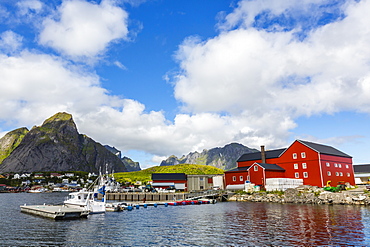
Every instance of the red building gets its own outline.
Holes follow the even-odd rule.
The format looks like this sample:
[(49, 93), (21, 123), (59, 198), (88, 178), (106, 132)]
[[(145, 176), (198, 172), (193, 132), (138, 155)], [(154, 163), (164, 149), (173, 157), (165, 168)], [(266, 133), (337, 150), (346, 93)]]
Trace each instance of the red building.
[(187, 188), (187, 175), (184, 173), (153, 173), (152, 176), (152, 186), (157, 189), (165, 189), (170, 187), (174, 187), (177, 190), (186, 190)]
[(355, 186), (353, 167), (352, 164), (352, 157), (330, 146), (305, 141), (299, 140), (295, 140), (288, 148), (265, 151), (263, 145), (260, 152), (250, 153), (242, 155), (237, 162), (237, 168), (233, 170), (225, 172), (225, 184), (233, 186), (241, 186), (247, 181), (263, 187), (266, 185), (266, 178), (296, 178), (303, 179), (303, 184), (324, 187), (329, 180), (332, 186), (337, 186), (338, 182), (347, 182)]

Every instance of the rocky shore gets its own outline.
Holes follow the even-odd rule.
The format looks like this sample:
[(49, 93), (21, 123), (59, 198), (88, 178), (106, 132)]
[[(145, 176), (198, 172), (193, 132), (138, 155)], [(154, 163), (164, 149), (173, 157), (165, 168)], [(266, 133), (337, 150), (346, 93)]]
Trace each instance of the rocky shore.
[(361, 186), (355, 189), (346, 190), (334, 193), (332, 192), (325, 191), (321, 188), (314, 187), (310, 186), (302, 186), (295, 189), (288, 189), (283, 192), (254, 192), (243, 194), (236, 194), (230, 197), (229, 196), (229, 201), (240, 201), (261, 202), (284, 203), (291, 203), (314, 204), (330, 204), (353, 205), (370, 205), (370, 193), (368, 193), (365, 187)]

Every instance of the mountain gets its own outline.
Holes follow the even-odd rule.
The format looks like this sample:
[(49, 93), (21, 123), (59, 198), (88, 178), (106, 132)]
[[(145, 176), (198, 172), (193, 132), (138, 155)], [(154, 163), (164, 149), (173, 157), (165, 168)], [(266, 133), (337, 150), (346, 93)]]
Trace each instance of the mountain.
[(242, 154), (254, 152), (258, 152), (260, 150), (249, 148), (241, 144), (237, 143), (233, 143), (226, 145), (222, 148), (218, 147), (207, 150), (203, 150), (201, 153), (197, 152), (192, 152), (187, 155), (182, 156), (180, 159), (173, 155), (161, 162), (160, 166), (167, 166), (172, 165), (183, 164), (188, 163), (186, 164), (208, 165), (212, 166), (226, 170), (230, 170), (236, 167), (236, 162)]
[(141, 169), (139, 163), (140, 162), (135, 162), (131, 159), (125, 156), (121, 158), (122, 152), (114, 147), (112, 147), (108, 145), (104, 145), (105, 148), (114, 154), (119, 158), (121, 159), (121, 161), (125, 164), (125, 168), (126, 166), (128, 172), (135, 171), (140, 171)]
[(109, 169), (119, 172), (127, 171), (127, 169), (122, 161), (103, 146), (85, 135), (79, 133), (71, 115), (67, 113), (58, 113), (43, 122), (42, 126), (35, 126), (29, 131), (25, 128), (18, 129), (10, 132), (0, 139), (0, 157), (4, 158), (0, 164), (0, 172), (25, 172), (48, 171), (74, 171), (99, 172), (100, 168), (104, 169), (107, 163)]

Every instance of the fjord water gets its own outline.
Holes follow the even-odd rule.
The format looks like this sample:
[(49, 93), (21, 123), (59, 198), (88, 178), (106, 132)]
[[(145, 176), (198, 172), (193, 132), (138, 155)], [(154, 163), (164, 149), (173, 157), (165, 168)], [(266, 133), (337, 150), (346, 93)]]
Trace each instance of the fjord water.
[(268, 203), (230, 202), (204, 205), (171, 206), (167, 207), (161, 206), (136, 209), (132, 211), (113, 212), (97, 215), (90, 215), (88, 219), (57, 221), (27, 214), (21, 213), (19, 206), (25, 204), (61, 203), (67, 193), (49, 193), (35, 194), (25, 193), (13, 194), (1, 193), (0, 198), (0, 246), (127, 246), (238, 246), (243, 245), (314, 246), (321, 245), (330, 246), (347, 245), (370, 246), (370, 208), (363, 206), (327, 205), (280, 204)]

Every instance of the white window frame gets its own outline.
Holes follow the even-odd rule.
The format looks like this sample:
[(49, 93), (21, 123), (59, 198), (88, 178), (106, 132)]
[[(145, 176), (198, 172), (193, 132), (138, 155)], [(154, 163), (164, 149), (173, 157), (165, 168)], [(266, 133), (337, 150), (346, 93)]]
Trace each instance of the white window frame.
[(302, 167), (303, 169), (307, 169), (307, 163), (302, 163)]
[(301, 152), (301, 158), (306, 158), (306, 153), (305, 152)]
[(338, 173), (340, 174), (338, 175), (343, 176), (343, 173), (341, 172)]
[(337, 167), (342, 168), (342, 165), (340, 164), (337, 165), (339, 166)]
[(258, 171), (258, 166), (256, 164), (254, 167), (254, 171)]
[(299, 172), (295, 172), (295, 178), (299, 178)]
[(330, 176), (331, 176), (331, 171), (327, 171), (327, 175)]
[(293, 159), (297, 159), (297, 153), (293, 153), (293, 155), (292, 153)]
[(330, 163), (328, 162), (326, 162), (326, 166), (329, 167), (330, 167)]
[(308, 178), (308, 172), (303, 172), (303, 176), (304, 178)]
[(236, 180), (236, 176), (232, 176), (234, 177), (232, 178), (235, 183)]
[(350, 166), (346, 164), (345, 166), (348, 170), (349, 167)]
[(241, 181), (243, 181), (243, 176), (240, 176), (239, 179)]
[(298, 169), (299, 168), (298, 163), (294, 163), (294, 169)]
[(338, 176), (339, 176), (339, 172), (335, 172), (335, 175)]
[(347, 177), (350, 177), (350, 173), (347, 173)]
[(338, 167), (338, 164), (336, 163), (334, 163), (334, 167)]

